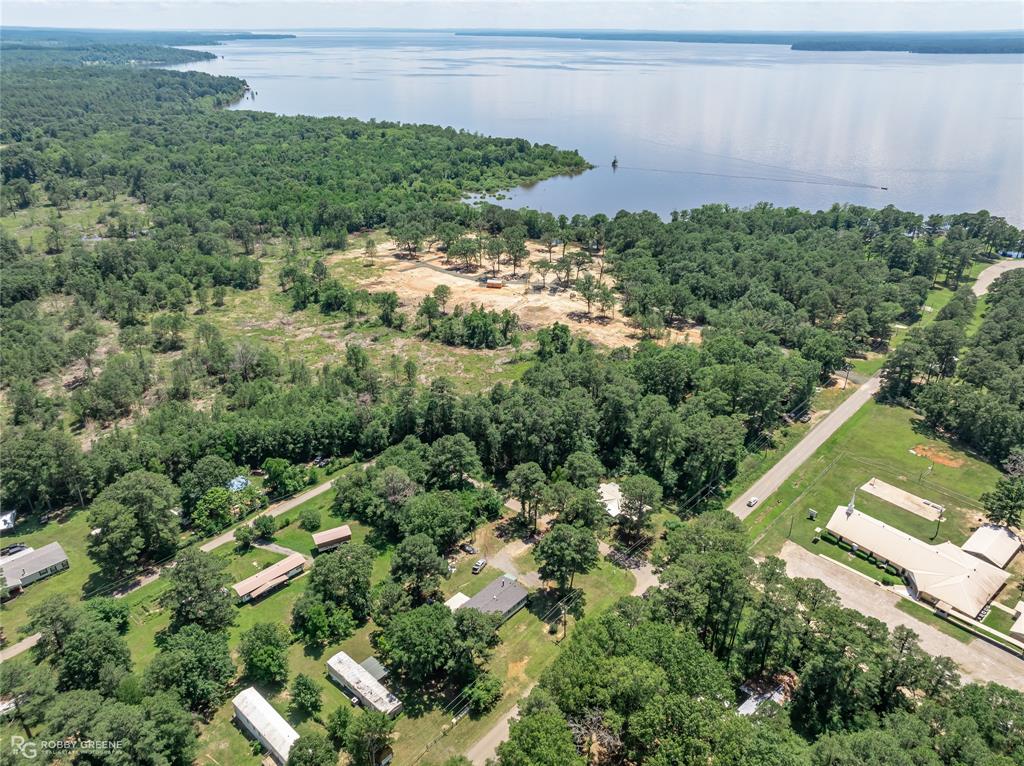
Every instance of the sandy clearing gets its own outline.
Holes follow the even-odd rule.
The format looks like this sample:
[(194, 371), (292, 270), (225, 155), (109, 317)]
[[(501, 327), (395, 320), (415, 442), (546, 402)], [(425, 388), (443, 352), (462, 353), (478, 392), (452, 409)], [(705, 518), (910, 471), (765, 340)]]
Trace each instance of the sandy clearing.
[[(560, 322), (597, 343), (612, 348), (635, 344), (641, 337), (640, 331), (619, 314), (618, 305), (606, 316), (600, 314), (597, 306), (592, 306), (592, 315), (586, 315), (586, 302), (572, 290), (555, 287), (556, 279), (549, 274), (545, 286), (536, 270), (529, 275), (530, 283), (512, 282), (500, 289), (486, 288), (478, 279), (491, 273), (486, 268), (469, 274), (457, 271), (454, 263), (446, 263), (443, 254), (426, 252), (418, 260), (412, 260), (397, 251), (392, 242), (379, 248), (373, 265), (384, 269), (383, 273), (361, 282), (362, 286), (373, 291), (393, 291), (398, 294), (403, 306), (412, 310), (439, 285), (447, 285), (452, 292), (448, 310), (454, 305), (475, 303), (491, 310), (509, 310), (517, 314), (521, 322), (528, 328), (547, 326)], [(695, 327), (684, 330), (667, 329), (662, 342), (700, 342), (700, 329)], [(513, 279), (511, 267), (504, 263), (499, 269), (499, 276), (507, 280)], [(539, 247), (531, 243), (531, 263), (546, 255)], [(332, 260), (347, 258), (364, 260), (364, 255), (355, 252)], [(518, 270), (515, 279), (523, 279), (524, 271), (531, 272), (527, 263)], [(598, 265), (593, 272), (596, 278), (600, 269)], [(604, 281), (610, 285), (610, 279), (605, 275)]]

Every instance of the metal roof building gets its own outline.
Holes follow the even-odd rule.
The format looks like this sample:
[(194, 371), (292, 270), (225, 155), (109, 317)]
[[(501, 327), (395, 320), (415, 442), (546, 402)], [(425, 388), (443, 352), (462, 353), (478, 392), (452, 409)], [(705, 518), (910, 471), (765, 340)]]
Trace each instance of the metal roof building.
[(259, 597), (265, 594), (303, 572), (306, 561), (302, 554), (294, 553), (267, 567), (258, 573), (243, 580), (232, 586), (237, 596), (241, 601), (246, 602)]
[(312, 534), (313, 541), (319, 552), (325, 552), (331, 550), (351, 541), (352, 535), (351, 528), (347, 524), (335, 528), (315, 533)]
[(398, 714), (402, 708), (402, 702), (374, 677), (373, 673), (344, 652), (338, 652), (327, 661), (328, 674), (341, 686), (359, 700), (365, 707), (373, 709), (392, 717)]
[(620, 488), (617, 483), (612, 482), (610, 483), (601, 483), (599, 486), (599, 494), (608, 514), (614, 518), (621, 514), (621, 500), (622, 498)]
[(488, 614), (500, 614), (506, 621), (514, 614), (525, 605), (529, 594), (527, 590), (511, 575), (505, 574), (491, 582), (478, 593), (462, 604), (458, 608), (473, 608)]
[(36, 581), (69, 568), (68, 558), (59, 543), (54, 542), (37, 549), (30, 548), (0, 559), (0, 569), (10, 591), (19, 590)]
[(901, 569), (921, 598), (943, 609), (954, 609), (974, 619), (999, 591), (1008, 579), (1008, 574), (1001, 569), (962, 550), (950, 542), (931, 545), (859, 511), (839, 505), (827, 525), (828, 532)]
[(445, 605), (453, 612), (470, 600), (470, 597), (460, 591), (456, 593), (447, 600), (445, 601)]
[(234, 697), (232, 702), (236, 719), (252, 736), (256, 738), (279, 764), (285, 764), (292, 747), (299, 736), (295, 730), (270, 704), (254, 687), (249, 687)]
[(1000, 568), (1005, 568), (1017, 553), (1021, 546), (1021, 540), (1016, 534), (1006, 527), (990, 524), (986, 524), (979, 527), (961, 547), (965, 551), (987, 561)]

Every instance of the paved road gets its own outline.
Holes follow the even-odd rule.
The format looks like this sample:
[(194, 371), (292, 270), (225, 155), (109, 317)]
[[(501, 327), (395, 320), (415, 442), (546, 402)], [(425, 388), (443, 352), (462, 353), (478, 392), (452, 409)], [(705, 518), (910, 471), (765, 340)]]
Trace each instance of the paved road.
[(885, 622), (891, 628), (903, 624), (919, 635), (921, 648), (932, 656), (947, 656), (957, 663), (965, 679), (977, 682), (993, 681), (1024, 692), (1024, 661), (980, 639), (964, 643), (897, 608), (896, 604), (902, 597), (829, 559), (815, 554), (787, 540), (780, 555), (790, 576), (822, 580), (837, 593), (843, 605)]
[[(749, 497), (757, 497), (763, 501), (779, 489), (792, 474), (845, 422), (878, 391), (881, 381), (880, 374), (876, 374), (820, 422), (774, 466), (767, 471), (758, 481), (729, 506), (730, 512), (743, 519), (756, 509), (745, 506)], [(984, 295), (997, 277), (1009, 270), (1024, 267), (1024, 259), (997, 262), (984, 270), (977, 279), (972, 288), (976, 296)]]
[(881, 383), (880, 374), (876, 374), (860, 387), (809, 431), (806, 436), (761, 477), (753, 486), (729, 506), (729, 510), (741, 519), (747, 516), (757, 508), (746, 507), (746, 501), (754, 495), (763, 501), (781, 487), (788, 478), (831, 436), (862, 406), (878, 391)]
[[(268, 514), (275, 517), (285, 513), (303, 503), (331, 489), (334, 480), (331, 480), (281, 502), (271, 505), (262, 515)], [(234, 538), (234, 531), (238, 525), (203, 544), (200, 548), (203, 552), (209, 552), (223, 545), (233, 542)], [(256, 517), (242, 523), (251, 526)]]
[(1014, 260), (1006, 260), (998, 262), (987, 268), (982, 272), (972, 286), (972, 290), (976, 296), (981, 296), (986, 293), (994, 280), (1007, 271), (1019, 268), (1024, 268), (1024, 259), (1016, 259)]

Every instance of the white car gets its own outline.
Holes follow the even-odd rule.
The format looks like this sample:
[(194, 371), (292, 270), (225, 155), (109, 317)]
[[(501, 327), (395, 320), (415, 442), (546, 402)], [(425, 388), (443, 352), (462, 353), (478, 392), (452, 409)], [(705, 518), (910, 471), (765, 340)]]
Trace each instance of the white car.
[(746, 503), (746, 506), (751, 508), (755, 506), (759, 502), (759, 498), (755, 496), (751, 496)]

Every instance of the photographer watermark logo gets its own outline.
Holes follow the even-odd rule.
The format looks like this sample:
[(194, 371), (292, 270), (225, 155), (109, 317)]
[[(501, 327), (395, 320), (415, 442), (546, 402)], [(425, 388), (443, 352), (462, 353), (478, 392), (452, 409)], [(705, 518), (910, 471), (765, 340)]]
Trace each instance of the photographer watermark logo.
[(19, 752), (25, 759), (34, 759), (44, 752), (55, 751), (67, 752), (72, 751), (85, 751), (114, 750), (122, 748), (122, 741), (73, 739), (49, 740), (35, 740), (20, 736), (14, 735), (10, 737), (11, 750)]

